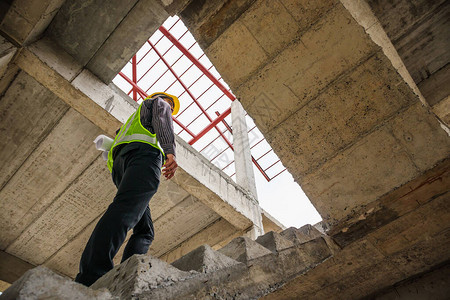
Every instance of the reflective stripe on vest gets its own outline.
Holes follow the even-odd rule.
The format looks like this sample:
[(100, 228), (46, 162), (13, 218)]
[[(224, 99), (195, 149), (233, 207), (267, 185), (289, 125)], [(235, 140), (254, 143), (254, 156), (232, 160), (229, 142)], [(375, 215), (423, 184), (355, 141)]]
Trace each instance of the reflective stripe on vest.
[(144, 127), (142, 125), (140, 119), (140, 114), (141, 108), (143, 104), (141, 104), (136, 112), (130, 116), (125, 124), (123, 124), (115, 138), (112, 146), (108, 154), (108, 160), (107, 162), (108, 168), (112, 173), (113, 159), (113, 149), (118, 145), (133, 142), (141, 142), (146, 143), (160, 150), (164, 158), (164, 152), (159, 145), (157, 139), (156, 134), (153, 134)]
[(126, 142), (130, 141), (137, 140), (145, 141), (152, 144), (157, 144), (157, 140), (156, 137), (152, 137), (144, 134), (134, 134), (130, 135), (126, 135), (118, 139), (117, 144), (119, 143)]

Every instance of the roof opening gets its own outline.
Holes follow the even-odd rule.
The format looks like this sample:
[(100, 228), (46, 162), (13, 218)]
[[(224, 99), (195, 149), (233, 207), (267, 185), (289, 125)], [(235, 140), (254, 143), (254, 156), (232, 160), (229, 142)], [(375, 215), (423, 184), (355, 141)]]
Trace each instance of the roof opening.
[[(154, 92), (167, 92), (178, 96), (181, 104), (180, 112), (174, 118), (175, 133), (188, 143), (234, 180), (236, 180), (233, 147), (233, 138), (231, 124), (231, 102), (235, 100), (235, 96), (197, 43), (192, 35), (178, 16), (168, 18), (160, 28), (155, 32), (115, 78), (113, 82), (132, 98), (139, 103), (148, 95)], [(299, 186), (288, 172), (256, 126), (251, 117), (246, 114), (246, 120), (259, 201), (262, 208), (285, 225), (299, 227), (307, 223), (314, 224), (322, 219)]]

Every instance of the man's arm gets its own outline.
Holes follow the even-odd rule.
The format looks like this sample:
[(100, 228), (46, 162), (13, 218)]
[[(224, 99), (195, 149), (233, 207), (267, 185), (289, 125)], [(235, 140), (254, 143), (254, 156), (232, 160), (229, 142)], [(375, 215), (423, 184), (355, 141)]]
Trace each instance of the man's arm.
[(172, 113), (169, 104), (160, 98), (156, 98), (153, 103), (152, 126), (159, 142), (166, 155), (166, 161), (163, 170), (163, 174), (167, 179), (171, 179), (174, 175), (178, 165), (177, 165), (175, 153), (175, 147), (176, 149), (172, 117)]

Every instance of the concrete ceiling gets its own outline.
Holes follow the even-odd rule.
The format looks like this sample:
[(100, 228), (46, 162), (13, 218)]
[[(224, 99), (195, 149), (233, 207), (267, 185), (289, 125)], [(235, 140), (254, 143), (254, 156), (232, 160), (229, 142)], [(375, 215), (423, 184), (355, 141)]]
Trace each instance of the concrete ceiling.
[[(365, 296), (437, 267), (450, 259), (448, 253), (434, 250), (448, 248), (450, 217), (448, 209), (450, 140), (447, 133), (449, 121), (448, 58), (448, 1), (367, 1), (366, 7), (348, 7), (349, 1), (326, 0), (320, 1), (175, 1), (168, 6), (158, 1), (127, 1), (115, 4), (125, 10), (111, 10), (111, 15), (99, 14), (96, 2), (70, 1), (40, 1), (40, 10), (30, 10), (37, 1), (11, 2), (0, 24), (3, 39), (0, 44), (2, 79), (0, 83), (1, 198), (1, 255), (23, 267), (24, 263), (46, 264), (65, 274), (73, 276), (81, 249), (93, 225), (115, 193), (104, 165), (90, 143), (101, 132), (111, 135), (133, 108), (115, 88), (105, 85), (136, 51), (147, 37), (124, 33), (141, 23), (150, 35), (159, 24), (129, 17), (142, 11), (140, 5), (147, 4), (153, 14), (178, 12), (218, 70), (231, 87), (286, 167), (305, 191), (325, 221), (324, 225), (342, 248), (355, 249), (358, 272), (373, 270), (380, 276), (366, 282)], [(257, 223), (259, 211), (246, 193), (179, 141), (181, 170), (171, 185), (162, 186), (160, 195), (152, 201), (157, 230), (175, 235), (175, 240), (155, 240), (153, 252), (170, 261), (206, 240), (211, 245), (217, 245)], [(325, 272), (318, 272), (317, 282), (323, 282), (324, 295), (333, 295), (340, 283), (329, 283)], [(290, 296), (295, 296), (303, 281), (299, 277), (284, 288)], [(98, 33), (86, 38), (99, 21), (86, 16), (96, 16), (106, 24)], [(188, 220), (179, 215), (186, 210), (202, 212), (202, 217), (194, 216)], [(385, 34), (385, 42), (374, 42), (373, 30)], [(43, 40), (33, 43), (45, 30), (54, 16)], [(28, 26), (17, 26), (20, 21)], [(184, 222), (176, 225), (174, 219)]]

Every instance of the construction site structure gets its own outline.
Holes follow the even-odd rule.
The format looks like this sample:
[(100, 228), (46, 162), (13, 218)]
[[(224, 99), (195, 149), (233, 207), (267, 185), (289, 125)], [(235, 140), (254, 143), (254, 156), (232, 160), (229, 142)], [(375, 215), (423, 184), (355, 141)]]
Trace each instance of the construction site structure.
[[(449, 1), (401, 0), (322, 0), (318, 1), (266, 0), (131, 0), (121, 1), (43, 0), (15, 0), (0, 2), (0, 277), (4, 299), (32, 299), (47, 298), (70, 299), (366, 299), (447, 299), (449, 294), (450, 196), (450, 148)], [(131, 257), (87, 288), (73, 282), (81, 252), (95, 224), (113, 198), (116, 191), (101, 155), (91, 143), (100, 134), (111, 136), (137, 107), (137, 103), (110, 82), (169, 16), (178, 15), (237, 97), (230, 110), (248, 113), (289, 172), (301, 186), (324, 220), (320, 225), (286, 229), (259, 207), (251, 178), (248, 152), (236, 158), (241, 172), (236, 183), (184, 141), (177, 137), (177, 159), (180, 167), (172, 181), (163, 181), (156, 196), (150, 202), (157, 235), (148, 255)], [(238, 112), (232, 125), (239, 133), (239, 123)], [(247, 148), (244, 134), (240, 147)]]

